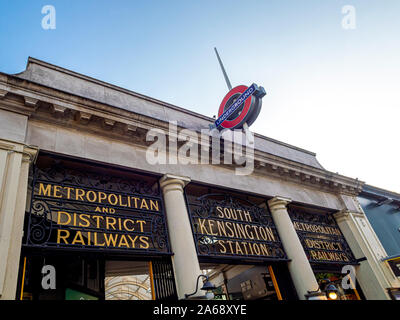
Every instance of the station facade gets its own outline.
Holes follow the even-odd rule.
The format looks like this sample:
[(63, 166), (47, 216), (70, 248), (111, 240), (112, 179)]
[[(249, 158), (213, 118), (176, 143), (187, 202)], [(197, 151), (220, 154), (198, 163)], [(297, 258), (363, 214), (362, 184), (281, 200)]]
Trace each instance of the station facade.
[[(254, 134), (253, 170), (250, 174), (238, 175), (236, 163), (150, 163), (146, 155), (154, 140), (147, 139), (151, 130), (165, 131), (168, 144), (165, 156), (170, 159), (175, 157), (172, 141), (181, 147), (185, 142), (180, 133), (187, 129), (199, 133), (212, 123), (213, 119), (30, 57), (26, 70), (16, 75), (0, 74), (0, 299), (143, 299), (170, 300), (205, 297), (201, 289), (205, 275), (214, 286), (214, 299), (239, 300), (265, 299), (282, 300), (327, 299), (323, 288), (328, 282), (336, 287), (339, 299), (392, 299), (391, 290), (400, 287), (399, 279), (382, 259), (386, 253), (357, 200), (364, 182), (324, 170), (313, 153), (260, 135)], [(55, 287), (42, 285), (47, 265), (54, 269), (56, 277)], [(195, 141), (199, 149), (211, 154), (212, 135)], [(344, 285), (345, 270), (355, 270), (351, 289)], [(171, 136), (170, 123), (176, 123), (177, 136)], [(227, 157), (221, 148), (219, 158)]]

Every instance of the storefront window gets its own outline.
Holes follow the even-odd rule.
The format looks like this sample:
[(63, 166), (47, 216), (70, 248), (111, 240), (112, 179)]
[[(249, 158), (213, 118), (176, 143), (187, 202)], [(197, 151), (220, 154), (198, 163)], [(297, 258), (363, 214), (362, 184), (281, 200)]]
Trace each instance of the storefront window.
[(132, 262), (128, 261), (107, 261), (106, 266), (105, 289), (105, 300), (152, 300), (151, 277), (148, 262), (142, 262), (136, 261)]
[(214, 300), (280, 300), (281, 298), (277, 284), (270, 272), (270, 266), (242, 265), (233, 265), (219, 264), (212, 266), (208, 265), (207, 269), (202, 272), (209, 277), (210, 281), (217, 287), (214, 291)]

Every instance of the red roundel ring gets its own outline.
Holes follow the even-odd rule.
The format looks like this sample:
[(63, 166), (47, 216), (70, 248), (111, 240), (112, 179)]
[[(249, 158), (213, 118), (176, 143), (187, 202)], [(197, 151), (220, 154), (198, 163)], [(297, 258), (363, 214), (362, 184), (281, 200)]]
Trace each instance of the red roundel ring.
[[(235, 119), (229, 120), (228, 119), (221, 123), (221, 126), (228, 129), (237, 128), (243, 124), (245, 119), (249, 114), (252, 105), (252, 101), (255, 97), (251, 96), (245, 102), (242, 110), (239, 109), (240, 113)], [(223, 113), (231, 105), (226, 105), (229, 100), (235, 95), (239, 95), (246, 91), (248, 87), (244, 85), (239, 85), (228, 92), (222, 101), (220, 105), (218, 113), (219, 118)]]

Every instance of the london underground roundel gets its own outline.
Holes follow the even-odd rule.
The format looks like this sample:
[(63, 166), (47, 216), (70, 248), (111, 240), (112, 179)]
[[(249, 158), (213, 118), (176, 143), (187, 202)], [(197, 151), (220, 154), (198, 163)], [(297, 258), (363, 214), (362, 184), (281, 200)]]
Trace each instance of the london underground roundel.
[(218, 112), (218, 118), (215, 122), (213, 127), (220, 129), (241, 129), (246, 122), (249, 127), (256, 119), (261, 109), (262, 103), (262, 97), (266, 94), (263, 87), (258, 87), (255, 83), (250, 86), (240, 85), (233, 88), (226, 94), (220, 105)]

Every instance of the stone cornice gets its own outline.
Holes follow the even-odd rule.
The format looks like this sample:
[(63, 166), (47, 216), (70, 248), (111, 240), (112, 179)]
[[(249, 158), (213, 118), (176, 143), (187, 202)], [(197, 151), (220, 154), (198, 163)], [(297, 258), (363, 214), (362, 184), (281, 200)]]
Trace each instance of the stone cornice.
[[(162, 129), (168, 132), (169, 123), (105, 104), (76, 96), (11, 76), (0, 73), (0, 108), (28, 115), (33, 121), (42, 121), (57, 125), (91, 132), (144, 147), (152, 144), (145, 139), (147, 131), (154, 128)], [(360, 192), (364, 183), (360, 181), (284, 158), (265, 152), (256, 149), (254, 154), (255, 166), (255, 174), (271, 176), (283, 180), (329, 192), (356, 195)], [(220, 165), (234, 170), (237, 165)], [(178, 126), (178, 130), (183, 129)]]
[(267, 171), (271, 175), (281, 179), (287, 180), (303, 184), (321, 190), (337, 193), (342, 193), (350, 195), (356, 195), (360, 193), (364, 184), (364, 182), (335, 173), (308, 166), (275, 156), (270, 154), (255, 152), (255, 171), (259, 172)]
[[(177, 106), (139, 93), (102, 81), (93, 78), (70, 70), (66, 69), (32, 57), (28, 57), (27, 69), (30, 63), (36, 64), (44, 67), (45, 68), (50, 68), (59, 72), (94, 83), (123, 93), (131, 95), (144, 100), (168, 107), (168, 108), (194, 116), (210, 122), (210, 123), (214, 121), (214, 119), (205, 115), (194, 112)], [(260, 134), (254, 133), (254, 136), (259, 138), (268, 140), (270, 141), (290, 148), (296, 150), (315, 156), (316, 154), (310, 151), (276, 140), (269, 137), (264, 136)], [(6, 75), (11, 77), (14, 75)], [(19, 76), (17, 74), (13, 76)]]

